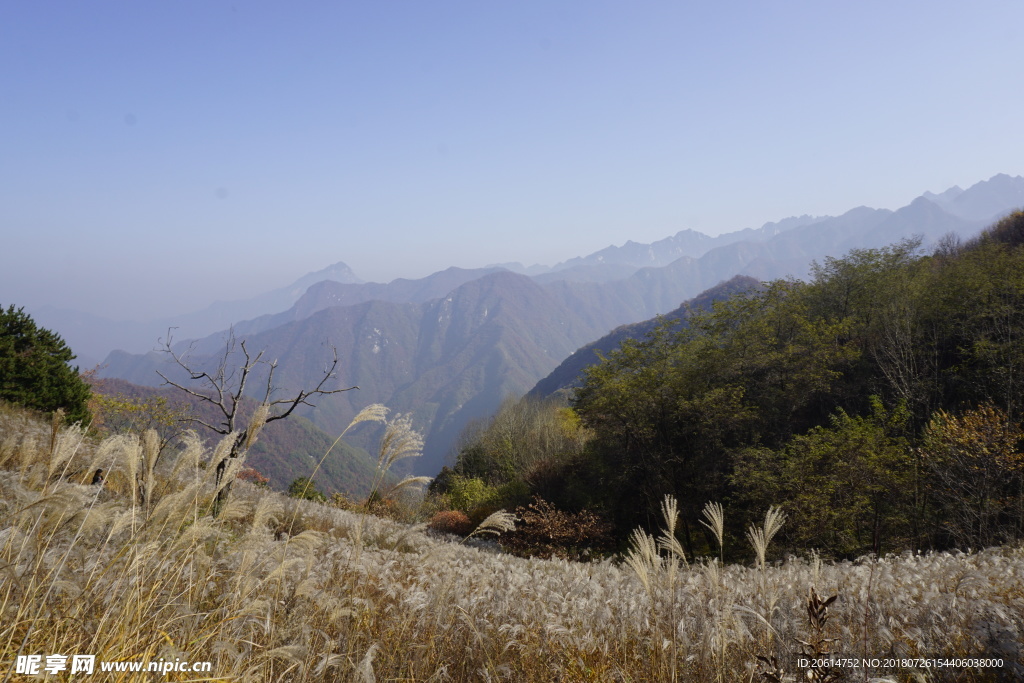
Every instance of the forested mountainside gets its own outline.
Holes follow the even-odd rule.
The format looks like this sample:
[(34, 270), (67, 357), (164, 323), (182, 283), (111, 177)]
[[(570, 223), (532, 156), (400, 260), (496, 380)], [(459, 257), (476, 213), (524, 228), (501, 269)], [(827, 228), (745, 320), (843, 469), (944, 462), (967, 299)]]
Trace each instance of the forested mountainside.
[[(782, 230), (772, 228), (756, 240), (740, 241), (713, 248), (698, 257), (684, 256), (664, 266), (640, 268), (627, 277), (613, 281), (577, 274), (559, 280), (535, 279), (500, 269), (451, 269), (417, 281), (397, 281), (389, 285), (324, 282), (311, 286), (292, 308), (281, 314), (237, 324), (235, 332), (251, 339), (251, 348), (265, 348), (279, 361), (281, 389), (291, 390), (318, 377), (330, 345), (337, 347), (341, 361), (340, 384), (361, 386), (360, 392), (328, 399), (304, 415), (330, 434), (339, 432), (360, 407), (375, 401), (414, 415), (417, 428), (427, 435), (425, 455), (417, 464), (419, 474), (433, 475), (452, 454), (453, 443), (469, 420), (491, 414), (508, 394), (522, 395), (572, 353), (619, 326), (675, 310), (681, 302), (739, 273), (761, 280), (806, 276), (812, 262), (856, 248), (875, 247), (915, 235), (932, 244), (948, 233), (972, 235), (983, 223), (951, 211), (953, 199), (935, 194), (934, 200), (923, 197), (897, 211), (860, 207), (835, 218), (793, 220)], [(954, 198), (976, 214), (1016, 198), (1015, 190), (1024, 180), (997, 177), (962, 192)], [(114, 352), (101, 372), (143, 384), (159, 383), (155, 370), (166, 358), (154, 353), (141, 356)], [(212, 363), (223, 348), (223, 332), (194, 342), (182, 341), (179, 350), (193, 342), (196, 363)], [(582, 269), (613, 269), (620, 267), (581, 264)]]
[[(638, 525), (655, 530), (665, 495), (676, 496), (682, 521), (679, 534), (688, 554), (729, 553), (744, 546), (744, 531), (770, 511), (785, 523), (777, 538), (783, 549), (798, 552), (813, 548), (837, 558), (924, 548), (979, 548), (1024, 538), (1024, 310), (1024, 212), (1016, 212), (965, 245), (950, 237), (931, 254), (922, 253), (916, 241), (854, 251), (816, 266), (808, 281), (781, 279), (739, 293), (685, 319), (664, 318), (643, 337), (626, 339), (601, 362), (588, 366), (568, 405), (531, 397), (506, 402), (495, 416), (475, 426), (463, 441), (456, 464), (435, 481), (433, 491), (469, 501), (464, 507), (509, 505), (538, 495), (561, 510), (596, 515), (622, 539)], [(727, 526), (715, 532), (722, 516), (709, 503), (725, 505)]]
[[(793, 517), (783, 534), (790, 547), (818, 547), (843, 556), (913, 547), (981, 547), (1024, 537), (1024, 452), (1020, 425), (1024, 394), (1024, 213), (1017, 212), (963, 246), (951, 239), (930, 256), (921, 256), (912, 241), (874, 250), (855, 250), (842, 259), (829, 259), (815, 269), (810, 281), (779, 280), (691, 317), (686, 328), (663, 323), (641, 340), (628, 340), (603, 363), (589, 367), (572, 401), (579, 418), (594, 434), (583, 461), (567, 472), (582, 472), (595, 503), (626, 528), (651, 519), (664, 492), (675, 493), (689, 519), (698, 518), (706, 501), (729, 501), (752, 519), (771, 505), (782, 505)], [(687, 544), (702, 544), (698, 528), (685, 530)]]
[[(316, 382), (333, 345), (340, 358), (338, 385), (359, 386), (360, 390), (326, 398), (305, 416), (329, 433), (339, 432), (359, 409), (370, 403), (384, 403), (398, 412), (412, 412), (427, 438), (424, 456), (417, 465), (420, 473), (433, 474), (440, 469), (455, 439), (469, 420), (491, 414), (506, 396), (523, 394), (578, 347), (622, 323), (657, 313), (660, 308), (644, 303), (652, 300), (665, 311), (675, 307), (693, 288), (702, 289), (704, 275), (696, 268), (683, 277), (672, 268), (642, 270), (627, 281), (613, 284), (557, 282), (542, 286), (523, 276), (501, 270), (463, 284), (442, 298), (420, 303), (370, 301), (348, 306), (325, 307), (299, 319), (247, 336), (250, 348), (267, 349), (268, 356), (278, 359), (281, 388), (305, 386)], [(161, 381), (156, 372), (168, 359), (156, 352), (141, 356), (116, 352), (107, 359), (104, 375), (122, 377), (136, 383), (155, 385)], [(198, 341), (190, 356), (199, 367), (213, 366), (224, 347), (222, 335)]]

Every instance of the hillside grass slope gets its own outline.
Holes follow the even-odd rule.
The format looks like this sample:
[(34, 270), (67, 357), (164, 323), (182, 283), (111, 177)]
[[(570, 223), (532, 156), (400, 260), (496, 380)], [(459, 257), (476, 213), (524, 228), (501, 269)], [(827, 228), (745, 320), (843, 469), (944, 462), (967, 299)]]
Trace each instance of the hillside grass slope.
[[(164, 680), (305, 681), (695, 681), (752, 680), (764, 672), (808, 677), (797, 661), (808, 646), (867, 664), (866, 668), (844, 669), (852, 679), (994, 681), (1024, 674), (1020, 642), (1024, 628), (1024, 550), (1018, 547), (993, 548), (972, 554), (912, 554), (836, 564), (792, 557), (781, 563), (746, 566), (641, 551), (627, 566), (611, 561), (589, 564), (517, 558), (426, 534), (421, 526), (408, 526), (285, 497), (239, 483), (217, 519), (208, 515), (216, 490), (210, 452), (194, 437), (161, 452), (150, 435), (126, 434), (96, 442), (76, 427), (56, 428), (25, 411), (0, 408), (0, 663), (9, 679), (18, 655), (93, 654), (101, 661), (211, 661), (210, 676), (168, 673)], [(808, 618), (810, 590), (837, 600)], [(997, 660), (997, 666), (935, 665), (948, 658)], [(136, 680), (129, 675), (97, 672), (89, 680)], [(97, 466), (107, 471), (103, 485), (89, 483)]]

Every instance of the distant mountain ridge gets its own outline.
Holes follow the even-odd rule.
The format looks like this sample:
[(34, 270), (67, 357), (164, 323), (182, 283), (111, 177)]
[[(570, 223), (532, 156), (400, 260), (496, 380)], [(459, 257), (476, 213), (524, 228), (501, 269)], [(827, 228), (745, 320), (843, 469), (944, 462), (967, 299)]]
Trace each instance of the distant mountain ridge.
[[(430, 475), (440, 469), (452, 443), (470, 419), (487, 416), (508, 394), (522, 394), (584, 342), (638, 316), (649, 317), (668, 301), (678, 302), (688, 289), (701, 286), (704, 275), (697, 269), (683, 277), (672, 268), (644, 269), (625, 281), (610, 284), (557, 282), (544, 285), (510, 271), (496, 271), (462, 284), (443, 297), (420, 303), (373, 300), (350, 305), (326, 306), (303, 317), (246, 335), (250, 348), (267, 349), (267, 357), (279, 360), (281, 387), (309, 386), (317, 381), (332, 344), (342, 360), (338, 386), (358, 385), (362, 389), (326, 398), (306, 416), (329, 433), (337, 433), (365, 404), (381, 402), (400, 412), (412, 412), (428, 440), (424, 455), (416, 468)], [(114, 351), (107, 359), (102, 375), (121, 377), (140, 384), (160, 384), (156, 369), (174, 373), (164, 354), (152, 352), (143, 356)], [(224, 347), (223, 334), (181, 345), (193, 347), (189, 357), (198, 367), (212, 369)]]
[(1024, 184), (1020, 176), (1013, 177), (1006, 174), (999, 174), (986, 181), (979, 182), (967, 190), (962, 190), (956, 186), (938, 195), (927, 193), (922, 196), (935, 202), (948, 212), (958, 217), (990, 223), (1003, 216), (1007, 212), (1008, 207), (1017, 208), (1024, 206)]
[(371, 301), (386, 301), (396, 303), (420, 303), (444, 296), (458, 286), (503, 269), (495, 267), (476, 269), (450, 268), (416, 280), (400, 278), (385, 284), (377, 283), (354, 283), (328, 279), (313, 282), (292, 303), (291, 307), (276, 314), (263, 316), (236, 324), (236, 334), (247, 334), (268, 329), (292, 320), (299, 320), (325, 308), (344, 305), (354, 305)]
[(646, 245), (629, 240), (621, 246), (610, 246), (585, 257), (577, 257), (558, 264), (551, 269), (555, 272), (583, 265), (613, 264), (630, 265), (640, 267), (658, 267), (666, 265), (682, 257), (698, 258), (715, 248), (739, 242), (763, 242), (783, 232), (824, 220), (829, 217), (814, 217), (805, 215), (768, 223), (757, 229), (749, 228), (712, 237), (690, 229), (680, 231), (670, 237)]
[(311, 284), (324, 281), (353, 284), (362, 282), (344, 262), (338, 262), (321, 270), (307, 274), (289, 285), (248, 299), (235, 301), (217, 301), (202, 310), (187, 314), (144, 321), (115, 321), (91, 314), (49, 307), (41, 307), (30, 311), (38, 322), (50, 329), (58, 330), (79, 357), (78, 362), (82, 368), (94, 366), (113, 349), (125, 349), (135, 352), (144, 352), (155, 347), (159, 339), (166, 336), (170, 328), (175, 328), (175, 337), (190, 338), (205, 336), (241, 320), (246, 320), (270, 312), (282, 311), (292, 306)]
[[(367, 289), (350, 288), (337, 303), (352, 303), (378, 298), (394, 301), (423, 301), (425, 296), (439, 296), (443, 285), (438, 275), (454, 272), (480, 275), (502, 269), (529, 275), (544, 283), (561, 280), (576, 282), (610, 282), (627, 278), (641, 268), (664, 266), (684, 256), (699, 258), (718, 247), (743, 243), (766, 243), (785, 233), (831, 221), (833, 217), (814, 217), (805, 215), (767, 223), (757, 229), (749, 228), (711, 237), (693, 230), (683, 230), (670, 237), (646, 245), (629, 241), (620, 246), (610, 246), (586, 256), (573, 258), (550, 267), (538, 265), (525, 267), (517, 263), (506, 263), (471, 270), (452, 268), (427, 277), (436, 285), (435, 290), (418, 297), (412, 294), (423, 280), (396, 280), (387, 284), (365, 283), (344, 263), (340, 262), (304, 276), (288, 286), (245, 300), (214, 303), (200, 311), (143, 322), (110, 320), (99, 316), (51, 307), (37, 307), (29, 312), (42, 324), (60, 332), (79, 356), (79, 365), (92, 367), (113, 349), (143, 352), (154, 347), (172, 326), (178, 339), (196, 338), (244, 321), (254, 321), (247, 330), (265, 329), (280, 320), (266, 318), (286, 311), (312, 286), (322, 282), (332, 282), (344, 285), (366, 285)], [(1024, 205), (1024, 178), (1000, 174), (965, 189), (954, 187), (938, 194), (926, 191), (922, 197), (940, 206), (947, 213), (964, 220), (971, 225), (958, 224), (952, 229), (970, 231), (991, 222), (1010, 209)], [(749, 274), (770, 271), (752, 263)], [(772, 249), (771, 259), (778, 259), (778, 249)], [(801, 255), (794, 254), (790, 261), (796, 264)], [(722, 273), (724, 280), (733, 273)], [(308, 311), (319, 310), (315, 304)]]
[[(397, 280), (387, 284), (315, 282), (287, 310), (234, 323), (235, 334), (244, 334), (253, 348), (267, 348), (268, 357), (277, 359), (282, 389), (306, 386), (320, 377), (328, 344), (337, 347), (342, 366), (339, 384), (361, 386), (362, 390), (332, 397), (304, 414), (328, 433), (337, 433), (362, 406), (376, 401), (412, 415), (427, 438), (425, 455), (416, 465), (418, 474), (436, 474), (468, 420), (489, 415), (506, 395), (526, 393), (576, 350), (605, 336), (610, 330), (675, 310), (683, 302), (739, 274), (760, 280), (807, 276), (812, 261), (845, 254), (851, 248), (879, 247), (916, 235), (928, 246), (950, 231), (968, 238), (987, 223), (969, 216), (983, 212), (1004, 213), (1023, 204), (1024, 178), (996, 177), (963, 190), (921, 197), (897, 211), (859, 207), (836, 217), (801, 217), (766, 225), (746, 239), (724, 240), (716, 246), (686, 231), (651, 245), (628, 244), (563, 264), (561, 269), (527, 276), (498, 267), (471, 270), (452, 268), (418, 280)], [(158, 382), (154, 371), (165, 359), (159, 354), (135, 355), (116, 351), (107, 358), (106, 374), (145, 384)], [(181, 349), (191, 344), (196, 363), (211, 363), (224, 344), (220, 332), (191, 342), (183, 339)], [(944, 208), (956, 201), (959, 214)], [(683, 249), (695, 249), (698, 255), (679, 254)], [(675, 257), (663, 265), (646, 265)]]
[(695, 313), (710, 310), (714, 302), (724, 300), (741, 293), (756, 290), (761, 284), (759, 280), (748, 276), (738, 275), (707, 290), (664, 315), (636, 323), (619, 326), (599, 339), (582, 347), (569, 356), (554, 370), (535, 385), (527, 394), (540, 398), (546, 398), (568, 391), (577, 386), (585, 368), (598, 363), (628, 339), (642, 339), (662, 323), (682, 323)]

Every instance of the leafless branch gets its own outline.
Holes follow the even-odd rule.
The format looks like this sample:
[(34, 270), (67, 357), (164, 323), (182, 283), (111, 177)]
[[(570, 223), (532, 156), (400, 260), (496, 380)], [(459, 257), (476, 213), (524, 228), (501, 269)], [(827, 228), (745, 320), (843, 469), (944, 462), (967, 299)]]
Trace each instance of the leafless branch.
[(271, 364), (271, 375), (268, 379), (268, 389), (265, 402), (272, 407), (278, 405), (285, 405), (288, 407), (282, 413), (268, 417), (267, 422), (282, 419), (288, 417), (298, 405), (316, 406), (307, 399), (312, 397), (323, 396), (340, 393), (359, 388), (358, 386), (328, 390), (323, 388), (327, 381), (336, 375), (335, 371), (338, 363), (337, 349), (332, 347), (333, 358), (331, 364), (324, 369), (323, 375), (316, 387), (309, 391), (300, 390), (294, 398), (270, 401), (271, 382), (273, 370), (276, 366), (276, 361)]
[[(194, 348), (193, 344), (180, 354), (173, 349), (171, 329), (161, 351), (168, 354), (175, 364), (185, 372), (190, 382), (200, 382), (200, 388), (194, 388), (173, 380), (162, 372), (158, 371), (165, 384), (176, 388), (200, 401), (216, 407), (223, 417), (220, 423), (207, 422), (194, 417), (189, 420), (222, 435), (234, 433), (243, 396), (253, 371), (263, 364), (268, 370), (263, 396), (265, 423), (289, 417), (299, 405), (315, 407), (313, 399), (359, 388), (355, 386), (336, 389), (325, 389), (326, 384), (335, 377), (338, 363), (337, 349), (332, 346), (333, 361), (324, 369), (322, 377), (313, 389), (301, 389), (291, 398), (271, 399), (275, 388), (273, 382), (277, 361), (264, 361), (265, 349), (254, 355), (248, 350), (245, 339), (236, 343), (243, 357), (233, 364), (232, 357), (237, 351), (233, 330), (229, 331), (217, 369), (212, 372), (195, 367), (189, 362), (188, 355)], [(219, 484), (228, 459), (239, 457), (255, 437), (247, 439), (241, 433), (233, 445), (228, 458), (217, 464), (217, 481)], [(218, 494), (214, 509), (216, 515), (231, 488), (229, 483)], [(272, 410), (279, 405), (281, 412), (275, 415), (268, 415), (267, 410)], [(254, 436), (260, 425), (250, 430)]]

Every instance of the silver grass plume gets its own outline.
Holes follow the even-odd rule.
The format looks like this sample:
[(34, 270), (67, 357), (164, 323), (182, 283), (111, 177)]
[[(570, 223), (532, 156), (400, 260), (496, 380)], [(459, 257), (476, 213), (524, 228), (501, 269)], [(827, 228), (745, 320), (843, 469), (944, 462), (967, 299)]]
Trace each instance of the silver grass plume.
[(236, 496), (228, 499), (228, 501), (221, 510), (217, 518), (223, 522), (230, 522), (244, 519), (252, 511), (253, 507), (250, 503)]
[(296, 668), (298, 673), (304, 673), (305, 658), (307, 654), (307, 648), (301, 645), (284, 645), (265, 652), (263, 657), (267, 659), (279, 659), (292, 664), (285, 672), (286, 674)]
[(389, 498), (401, 490), (407, 487), (428, 484), (432, 481), (432, 477), (426, 476), (410, 476), (412, 475), (404, 477), (400, 482), (389, 488), (383, 496), (385, 498)]
[(148, 487), (151, 484), (154, 477), (154, 470), (160, 455), (160, 438), (158, 433), (153, 429), (147, 429), (143, 435), (143, 447), (144, 461), (146, 469), (146, 482)]
[(143, 435), (143, 457), (145, 469), (142, 488), (145, 504), (147, 510), (151, 509), (155, 486), (154, 470), (160, 454), (160, 439), (158, 433), (153, 429), (147, 429)]
[(21, 441), (18, 453), (19, 459), (19, 474), (20, 478), (24, 479), (35, 459), (37, 454), (37, 445), (36, 440), (32, 435), (24, 437)]
[(505, 532), (510, 532), (515, 530), (515, 523), (517, 519), (515, 515), (504, 510), (498, 510), (490, 515), (479, 524), (464, 540), (477, 535), (486, 534), (484, 533), (499, 535)]
[(661, 509), (665, 525), (662, 533), (657, 542), (657, 547), (671, 555), (673, 563), (678, 559), (682, 559), (685, 564), (687, 562), (684, 550), (676, 536), (676, 528), (678, 520), (678, 502), (674, 496), (668, 494), (663, 497)]
[(381, 498), (385, 498), (400, 489), (410, 485), (422, 483), (430, 479), (423, 477), (407, 477), (387, 491), (385, 495), (381, 497), (379, 489), (392, 465), (399, 460), (421, 455), (424, 443), (422, 435), (413, 428), (411, 415), (398, 414), (393, 420), (385, 422), (385, 431), (379, 445), (377, 465), (368, 500), (372, 501)]
[(658, 553), (658, 548), (654, 537), (649, 535), (640, 528), (635, 528), (631, 534), (630, 539), (630, 546), (624, 561), (637, 574), (647, 593), (651, 594), (651, 581), (652, 575), (661, 565), (661, 559)]
[(52, 478), (60, 468), (66, 469), (83, 442), (86, 433), (84, 428), (76, 424), (64, 429), (53, 438), (52, 454), (49, 463), (47, 475)]
[[(337, 438), (333, 441), (331, 445), (320, 459), (309, 478), (310, 485), (322, 465), (334, 448), (348, 431), (356, 425), (366, 421), (382, 422), (386, 422), (388, 410), (383, 404), (371, 404), (362, 409), (350, 422)], [(371, 488), (371, 497), (376, 490), (379, 483), (376, 475)], [(400, 482), (399, 487), (402, 487), (416, 483), (412, 481), (407, 482)]]
[[(116, 461), (117, 452), (121, 446), (121, 436), (109, 436), (102, 441), (94, 452), (87, 469), (87, 473), (90, 475), (100, 467), (109, 473)], [(84, 483), (88, 483), (87, 479)]]
[(380, 444), (378, 458), (378, 471), (382, 473), (387, 472), (394, 463), (399, 460), (420, 455), (424, 444), (422, 436), (412, 428), (412, 416), (407, 414), (400, 414), (386, 424), (385, 432)]
[(17, 452), (17, 439), (13, 433), (12, 434), (8, 434), (0, 445), (0, 468), (6, 468), (9, 462), (12, 462)]
[(702, 512), (707, 521), (699, 520), (701, 524), (711, 531), (715, 537), (720, 547), (720, 559), (724, 554), (724, 511), (722, 505), (716, 502), (708, 502), (704, 507)]
[[(209, 467), (206, 474), (206, 480), (213, 480), (216, 476), (218, 468), (222, 461), (226, 460), (230, 457), (231, 451), (240, 434), (236, 431), (225, 435), (217, 444), (210, 459)], [(230, 481), (225, 475), (220, 482)]]
[(289, 537), (288, 542), (292, 549), (305, 553), (313, 553), (324, 545), (328, 538), (321, 532), (310, 529), (306, 529), (296, 535)]
[(378, 648), (377, 643), (373, 643), (369, 648), (362, 659), (357, 668), (356, 673), (362, 683), (376, 683), (376, 679), (372, 665), (374, 657)]
[(368, 421), (385, 422), (389, 409), (382, 404), (371, 404), (362, 409), (351, 421), (342, 434), (346, 433), (349, 429), (362, 422)]
[(266, 423), (269, 416), (270, 407), (268, 403), (261, 403), (257, 408), (246, 430), (246, 436), (244, 444), (244, 450), (248, 450), (256, 441), (260, 431)]
[(321, 463), (333, 449), (346, 433), (355, 426), (363, 422), (373, 421), (385, 423), (389, 409), (382, 404), (371, 404), (362, 409), (351, 421), (331, 445), (321, 460)]
[(764, 569), (767, 549), (774, 535), (780, 530), (786, 519), (786, 515), (780, 507), (770, 506), (766, 513), (763, 527), (759, 529), (751, 525), (747, 531), (747, 537), (754, 549), (758, 559), (759, 566)]
[(192, 430), (188, 430), (181, 437), (184, 445), (175, 462), (171, 475), (172, 479), (178, 476), (181, 472), (189, 470), (197, 470), (201, 461), (204, 451), (202, 443), (196, 432)]
[(179, 534), (175, 537), (170, 547), (172, 552), (185, 554), (190, 551), (197, 551), (208, 540), (218, 537), (222, 532), (221, 528), (211, 517), (205, 517), (197, 520), (181, 530)]
[(217, 487), (217, 493), (228, 487), (235, 479), (239, 472), (243, 469), (247, 454), (247, 451), (243, 450), (236, 457), (228, 459), (228, 463), (224, 470), (220, 481)]
[(51, 416), (50, 445), (51, 457), (53, 453), (56, 443), (56, 438), (62, 425), (63, 425), (65, 417), (65, 412), (63, 408), (58, 408)]
[(189, 520), (188, 517), (196, 518), (201, 484), (197, 482), (193, 482), (179, 491), (162, 496), (160, 500), (153, 509), (150, 515), (150, 523), (155, 527), (168, 527), (173, 529), (180, 528), (186, 523), (194, 520)]
[(268, 495), (259, 496), (253, 515), (253, 519), (251, 528), (252, 532), (261, 531), (266, 527), (277, 523), (284, 510), (283, 506), (275, 497)]
[(120, 462), (123, 466), (129, 481), (129, 486), (131, 494), (131, 501), (133, 506), (138, 503), (139, 473), (140, 466), (142, 463), (142, 446), (136, 434), (125, 435), (122, 442), (120, 451), (121, 455)]

